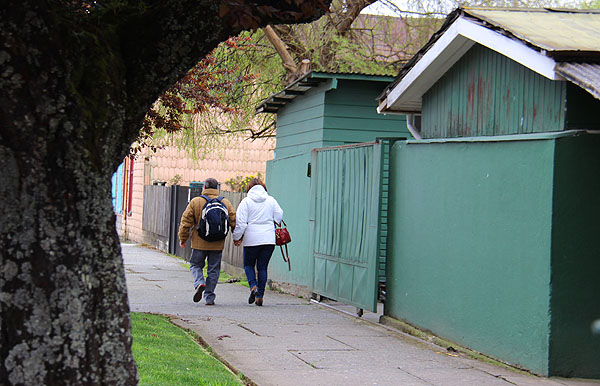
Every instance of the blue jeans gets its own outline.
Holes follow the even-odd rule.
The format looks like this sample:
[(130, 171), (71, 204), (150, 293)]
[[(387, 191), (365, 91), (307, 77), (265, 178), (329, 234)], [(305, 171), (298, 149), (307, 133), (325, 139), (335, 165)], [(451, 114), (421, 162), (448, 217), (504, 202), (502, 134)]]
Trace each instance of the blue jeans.
[[(249, 285), (250, 288), (257, 286), (257, 293), (256, 297), (263, 299), (267, 280), (267, 270), (268, 264), (274, 250), (274, 245), (265, 244), (267, 245), (260, 245), (256, 246), (244, 247), (243, 252), (243, 260), (244, 268)], [(258, 273), (258, 280), (257, 282), (255, 271), (255, 266)]]
[[(193, 276), (194, 282), (194, 288), (203, 284), (206, 286), (203, 295), (206, 302), (213, 302), (216, 296), (214, 292), (219, 278), (221, 265), (222, 251), (220, 250), (201, 250), (193, 249), (190, 258), (190, 270)], [(206, 261), (207, 267), (207, 276), (206, 281), (202, 272)]]

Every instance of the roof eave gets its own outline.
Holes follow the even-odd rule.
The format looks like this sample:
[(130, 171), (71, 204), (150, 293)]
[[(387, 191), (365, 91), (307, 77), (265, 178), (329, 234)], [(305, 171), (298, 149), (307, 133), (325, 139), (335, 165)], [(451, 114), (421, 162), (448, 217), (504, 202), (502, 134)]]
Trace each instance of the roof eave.
[(311, 89), (320, 85), (329, 80), (335, 81), (339, 79), (346, 80), (353, 80), (376, 81), (384, 83), (390, 83), (395, 77), (383, 75), (376, 75), (353, 73), (333, 73), (314, 71), (310, 71), (280, 91), (273, 94), (258, 105), (255, 110), (255, 114), (264, 113), (277, 113), (279, 109), (289, 103), (297, 96), (302, 95)]
[(381, 96), (378, 110), (383, 113), (415, 110), (417, 105), (420, 111), (422, 96), (476, 43), (483, 45), (527, 67), (545, 77), (554, 80), (560, 80), (564, 79), (553, 70), (556, 64), (554, 59), (528, 46), (521, 41), (512, 39), (496, 31), (490, 29), (469, 18), (460, 15), (443, 33), (412, 66), (394, 86), (388, 90), (384, 100)]

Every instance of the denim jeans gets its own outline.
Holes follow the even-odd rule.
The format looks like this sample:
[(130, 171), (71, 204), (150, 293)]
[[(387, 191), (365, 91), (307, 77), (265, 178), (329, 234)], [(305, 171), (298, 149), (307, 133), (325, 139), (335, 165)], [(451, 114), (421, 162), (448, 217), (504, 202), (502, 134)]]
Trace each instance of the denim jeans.
[[(244, 247), (243, 252), (243, 258), (244, 268), (249, 285), (250, 288), (257, 285), (257, 293), (256, 297), (263, 299), (267, 280), (267, 267), (275, 246), (270, 244), (256, 246)], [(255, 266), (258, 273), (258, 275), (255, 273)]]
[[(193, 249), (190, 258), (190, 270), (193, 276), (194, 282), (194, 288), (203, 284), (206, 286), (203, 295), (206, 302), (214, 302), (215, 297), (216, 297), (214, 292), (219, 278), (221, 265), (222, 251), (220, 250), (201, 250)], [(206, 261), (207, 267), (207, 276), (206, 281), (202, 272)]]

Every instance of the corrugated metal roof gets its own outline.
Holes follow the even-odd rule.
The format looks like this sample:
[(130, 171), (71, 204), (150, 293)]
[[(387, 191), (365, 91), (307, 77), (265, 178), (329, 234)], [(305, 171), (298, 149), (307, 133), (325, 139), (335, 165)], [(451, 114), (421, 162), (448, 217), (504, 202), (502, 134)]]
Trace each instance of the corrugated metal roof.
[(325, 71), (312, 70), (309, 74), (313, 78), (334, 78), (343, 79), (366, 80), (384, 81), (387, 79), (393, 79), (394, 75), (378, 73), (379, 72), (347, 72)]
[(311, 70), (313, 73), (326, 74), (333, 76), (338, 75), (345, 75), (368, 76), (366, 77), (373, 76), (377, 77), (382, 76), (387, 76), (394, 77), (397, 73), (397, 66), (395, 70), (392, 66), (382, 69), (376, 69), (369, 71), (340, 71), (325, 69), (320, 68), (315, 65), (311, 65)]
[(556, 71), (570, 81), (592, 94), (595, 98), (600, 99), (600, 64), (592, 63), (561, 63), (556, 66)]
[(516, 37), (547, 51), (586, 51), (597, 52), (600, 48), (600, 10), (566, 10), (544, 9), (500, 9), (478, 8), (465, 8), (464, 12), (512, 34)]
[[(484, 45), (493, 50), (496, 46), (482, 42), (472, 36), (466, 37), (452, 29), (460, 23), (466, 21), (491, 31), (497, 35), (518, 43), (531, 50), (526, 56), (514, 58), (504, 52), (503, 54), (550, 79), (558, 79), (553, 76), (561, 76), (583, 88), (599, 99), (600, 80), (598, 76), (598, 68), (600, 61), (600, 9), (573, 10), (558, 9), (496, 8), (483, 7), (481, 8), (458, 8), (449, 14), (440, 30), (433, 34), (428, 43), (420, 49), (400, 71), (395, 81), (390, 84), (378, 98), (380, 112), (411, 112), (420, 111), (422, 94), (430, 87), (418, 71), (426, 72), (422, 69), (414, 70), (421, 65), (420, 61), (428, 56), (430, 50), (436, 55), (441, 55), (433, 47), (450, 35), (456, 35), (455, 40), (460, 47), (460, 39), (469, 39)], [(554, 62), (549, 76), (544, 63), (548, 61)], [(447, 68), (434, 70), (439, 79)], [(435, 57), (429, 67), (439, 64)], [(463, 55), (464, 51), (456, 54)], [(538, 53), (531, 56), (531, 52)], [(413, 79), (410, 74), (415, 74)]]

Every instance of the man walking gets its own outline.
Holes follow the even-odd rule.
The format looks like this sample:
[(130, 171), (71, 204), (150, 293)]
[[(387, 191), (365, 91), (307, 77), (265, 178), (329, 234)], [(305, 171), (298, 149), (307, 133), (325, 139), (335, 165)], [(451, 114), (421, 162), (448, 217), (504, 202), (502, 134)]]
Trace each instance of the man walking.
[[(204, 183), (202, 196), (193, 198), (182, 215), (180, 226), (178, 234), (181, 247), (185, 248), (190, 232), (190, 228), (194, 227), (191, 233), (191, 242), (192, 252), (190, 258), (190, 268), (194, 281), (194, 291), (193, 302), (200, 302), (204, 291), (205, 305), (213, 305), (216, 296), (214, 292), (220, 275), (222, 252), (225, 240), (223, 234), (235, 228), (235, 222), (236, 210), (227, 198), (219, 197), (218, 182), (213, 178), (207, 178)], [(206, 261), (207, 275), (206, 280), (202, 272)], [(195, 229), (199, 223), (201, 227), (200, 232)], [(214, 223), (215, 219), (220, 220), (216, 227)]]

